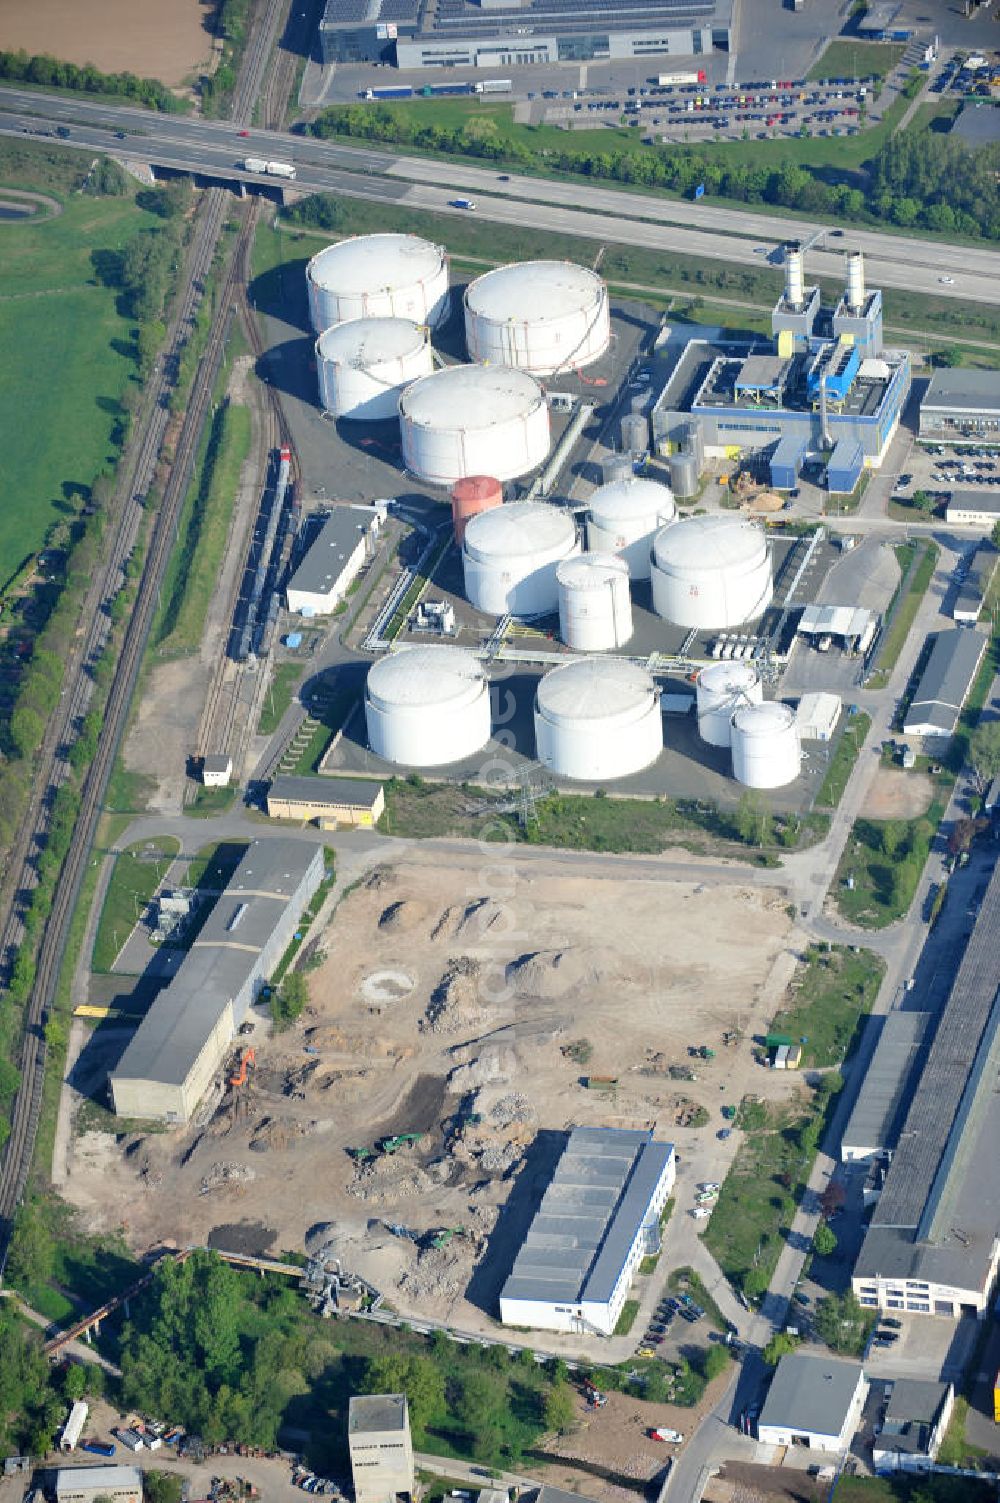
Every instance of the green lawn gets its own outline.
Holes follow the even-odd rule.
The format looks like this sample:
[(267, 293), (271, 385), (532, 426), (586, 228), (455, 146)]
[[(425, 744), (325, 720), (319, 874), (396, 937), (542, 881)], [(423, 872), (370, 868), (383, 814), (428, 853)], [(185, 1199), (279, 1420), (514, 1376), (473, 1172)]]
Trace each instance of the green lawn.
[(805, 963), (798, 968), (790, 986), (787, 1003), (772, 1019), (771, 1032), (790, 1035), (796, 1042), (804, 1038), (802, 1064), (807, 1067), (824, 1068), (839, 1065), (848, 1051), (860, 1018), (871, 1011), (885, 972), (885, 962), (871, 951), (853, 952), (850, 947), (839, 945), (811, 945), (806, 952)]
[(252, 433), (250, 409), (227, 402), (218, 408), (202, 443), (201, 454), (180, 519), (178, 545), (173, 551), (163, 587), (163, 610), (156, 632), (160, 656), (181, 656), (199, 650), (208, 606), (215, 590), (229, 534), (229, 527), (243, 465), (249, 453)]
[[(139, 229), (159, 222), (136, 206), (132, 198), (93, 198), (67, 195), (61, 215), (36, 223), (0, 222), (0, 262), (4, 270), (0, 298), (0, 429), (7, 437), (0, 519), (0, 577), (7, 578), (25, 555), (40, 548), (51, 524), (79, 510), (97, 473), (115, 460), (114, 432), (120, 413), (119, 401), (134, 370), (133, 325), (117, 313), (117, 292), (99, 283), (92, 256), (119, 251)], [(35, 187), (30, 156), (8, 154), (0, 146), (0, 180), (12, 186)]]
[[(908, 542), (894, 546), (894, 550), (900, 567), (901, 581), (890, 605), (888, 615), (888, 625), (884, 633), (875, 672), (872, 676), (872, 687), (882, 687), (895, 666), (912, 626), (923, 596), (931, 581), (939, 556), (938, 547), (930, 542)], [(921, 548), (924, 552), (910, 574), (911, 566)]]
[(305, 671), (302, 663), (285, 662), (277, 665), (272, 674), (258, 724), (258, 734), (269, 735), (275, 731), (291, 702), (296, 688)]
[(864, 712), (859, 712), (846, 719), (833, 757), (816, 799), (816, 806), (820, 808), (835, 808), (839, 803), (858, 758), (859, 753), (871, 726), (871, 717)]
[(835, 39), (830, 42), (806, 76), (810, 80), (847, 77), (856, 79), (871, 77), (885, 78), (899, 62), (905, 51), (905, 45), (892, 43), (872, 43), (854, 39)]
[[(130, 847), (116, 856), (95, 938), (92, 957), (92, 969), (99, 972), (110, 972), (117, 955), (164, 877), (181, 845), (174, 837), (162, 837), (153, 842), (146, 842)], [(148, 859), (151, 846), (157, 854), (154, 859)]]
[(844, 917), (863, 928), (876, 929), (893, 923), (907, 912), (915, 894), (929, 851), (930, 843), (943, 815), (952, 778), (945, 773), (946, 785), (938, 779), (938, 793), (924, 815), (914, 819), (885, 821), (857, 819), (849, 836), (835, 878), (836, 903)]

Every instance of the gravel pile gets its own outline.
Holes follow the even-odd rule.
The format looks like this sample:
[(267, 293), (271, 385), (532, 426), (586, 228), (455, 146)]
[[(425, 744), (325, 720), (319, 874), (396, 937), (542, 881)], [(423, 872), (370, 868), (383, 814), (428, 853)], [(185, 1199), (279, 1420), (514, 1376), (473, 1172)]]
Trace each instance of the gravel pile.
[(203, 1195), (211, 1192), (216, 1189), (232, 1185), (249, 1183), (256, 1178), (255, 1172), (251, 1167), (231, 1161), (224, 1161), (213, 1164), (201, 1180), (199, 1193)]
[(490, 1112), (490, 1121), (501, 1129), (517, 1124), (533, 1122), (537, 1116), (529, 1100), (523, 1093), (513, 1092), (500, 1098), (493, 1106)]

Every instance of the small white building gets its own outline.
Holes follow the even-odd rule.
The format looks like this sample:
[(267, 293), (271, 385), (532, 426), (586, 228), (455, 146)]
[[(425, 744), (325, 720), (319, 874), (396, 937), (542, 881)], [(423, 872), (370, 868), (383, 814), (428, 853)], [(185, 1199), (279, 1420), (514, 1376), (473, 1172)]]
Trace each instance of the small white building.
[(799, 739), (826, 742), (832, 738), (841, 714), (842, 702), (838, 695), (822, 691), (805, 693), (799, 701), (796, 711), (796, 723)]
[(1000, 491), (992, 491), (984, 489), (978, 492), (967, 490), (954, 492), (946, 505), (945, 514), (946, 522), (950, 525), (966, 526), (989, 530), (1000, 520)]
[(83, 1399), (73, 1403), (69, 1416), (63, 1428), (60, 1440), (60, 1450), (66, 1452), (73, 1451), (79, 1442), (89, 1411), (87, 1403)]
[(56, 1503), (95, 1503), (96, 1498), (108, 1498), (114, 1503), (142, 1503), (143, 1495), (142, 1474), (138, 1468), (125, 1465), (97, 1465), (66, 1468), (57, 1470), (54, 1488)]
[(890, 1388), (881, 1427), (873, 1439), (873, 1464), (876, 1471), (881, 1473), (926, 1471), (936, 1458), (954, 1408), (955, 1393), (952, 1383), (911, 1379), (898, 1379), (885, 1387)]
[(227, 755), (208, 754), (203, 758), (202, 767), (202, 782), (205, 787), (227, 787), (231, 781), (233, 770), (233, 762), (231, 757)]
[(675, 1181), (674, 1145), (654, 1141), (650, 1132), (592, 1127), (573, 1128), (499, 1298), (501, 1323), (581, 1334), (612, 1335), (640, 1261), (660, 1248), (659, 1219)]
[(415, 1476), (406, 1394), (354, 1396), (349, 1400), (348, 1441), (356, 1503), (395, 1503), (400, 1497), (409, 1499), (414, 1492)]
[(817, 1356), (796, 1352), (780, 1358), (758, 1421), (758, 1436), (761, 1442), (778, 1446), (798, 1446), (833, 1454), (845, 1451), (857, 1429), (868, 1391), (868, 1382), (859, 1364), (826, 1356)]
[(365, 562), (369, 533), (378, 528), (378, 513), (340, 504), (324, 521), (321, 528), (288, 584), (286, 593), (288, 610), (309, 617), (332, 614)]

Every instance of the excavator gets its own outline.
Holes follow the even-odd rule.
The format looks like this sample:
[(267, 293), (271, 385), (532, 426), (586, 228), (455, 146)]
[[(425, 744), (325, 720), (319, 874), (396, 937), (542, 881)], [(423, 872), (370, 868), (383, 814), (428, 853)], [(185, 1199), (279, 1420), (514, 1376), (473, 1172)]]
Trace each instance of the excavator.
[(244, 1049), (241, 1054), (239, 1067), (236, 1073), (229, 1078), (228, 1085), (232, 1088), (240, 1088), (246, 1084), (248, 1076), (248, 1068), (255, 1065), (255, 1050), (252, 1046)]

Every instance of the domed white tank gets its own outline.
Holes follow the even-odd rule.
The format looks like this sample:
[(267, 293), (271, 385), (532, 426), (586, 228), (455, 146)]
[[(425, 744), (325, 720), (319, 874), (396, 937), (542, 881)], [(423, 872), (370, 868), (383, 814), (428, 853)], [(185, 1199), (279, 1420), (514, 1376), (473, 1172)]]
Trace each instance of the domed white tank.
[(799, 775), (801, 758), (795, 715), (789, 706), (779, 701), (769, 701), (736, 709), (730, 726), (734, 777), (742, 784), (750, 788), (767, 789), (781, 787), (793, 781)]
[(376, 662), (369, 671), (366, 684), (365, 707), (369, 745), (377, 757), (405, 766), (428, 767), (457, 762), (481, 749), (491, 737), (490, 686), (480, 661), (468, 651), (447, 644), (405, 648)]
[(520, 371), (493, 366), (462, 365), (446, 367), (415, 382), (403, 392), (399, 402), (402, 450), (405, 468), (427, 483), (450, 486), (466, 476), (481, 474), (503, 481), (524, 475), (544, 463), (550, 448), (549, 410), (544, 392), (532, 377)]
[(652, 600), (655, 613), (679, 626), (706, 629), (728, 628), (760, 616), (771, 601), (773, 585), (765, 531), (757, 523), (736, 517), (709, 515), (683, 519), (657, 533), (653, 543)]
[(627, 561), (631, 579), (650, 578), (650, 551), (654, 535), (658, 529), (674, 521), (676, 514), (674, 499), (669, 488), (656, 481), (630, 475), (625, 478), (606, 483), (593, 492), (589, 500), (590, 515), (587, 528), (588, 546), (592, 552), (611, 552), (619, 554)]
[(568, 262), (534, 261), (505, 266), (489, 272), (471, 282), (465, 293), (465, 331), (469, 357), (472, 361), (516, 367), (538, 376), (587, 366), (605, 353), (610, 342), (609, 302), (606, 285), (596, 273)]
[(557, 565), (580, 551), (573, 514), (541, 502), (515, 502), (478, 514), (468, 520), (463, 541), (463, 565), (466, 595), (473, 607), (490, 615), (536, 616), (555, 612), (558, 607)]
[(613, 650), (622, 646), (632, 635), (633, 627), (628, 564), (614, 554), (587, 553), (565, 560), (556, 569), (559, 601), (560, 635), (566, 646), (581, 652), (595, 652)]
[(433, 371), (433, 355), (425, 327), (404, 318), (366, 318), (350, 320), (326, 329), (315, 343), (320, 402), (324, 410), (335, 416), (364, 421), (391, 420), (397, 416), (399, 396), (407, 384)]
[(536, 754), (539, 762), (558, 776), (585, 782), (601, 782), (629, 776), (654, 762), (664, 746), (658, 693), (647, 671), (624, 660), (584, 658), (556, 668), (542, 678), (536, 692), (534, 715)]
[(763, 696), (762, 685), (757, 671), (748, 663), (717, 662), (701, 670), (696, 681), (697, 716), (699, 733), (705, 742), (713, 746), (726, 747), (731, 746), (731, 721), (736, 710), (744, 705), (761, 703)]
[(352, 237), (327, 247), (311, 258), (306, 270), (310, 317), (317, 335), (337, 323), (364, 317), (403, 317), (434, 328), (444, 321), (448, 312), (448, 261), (445, 249), (416, 236), (396, 232)]

